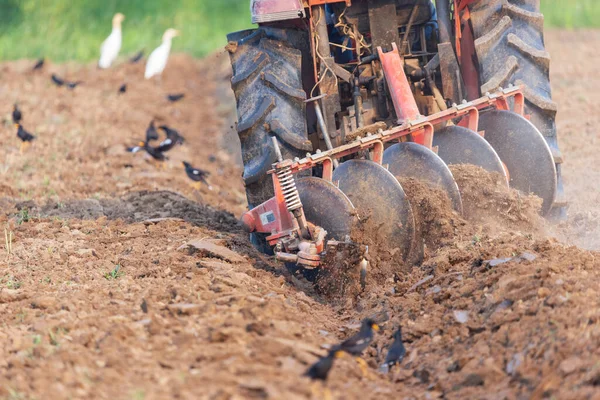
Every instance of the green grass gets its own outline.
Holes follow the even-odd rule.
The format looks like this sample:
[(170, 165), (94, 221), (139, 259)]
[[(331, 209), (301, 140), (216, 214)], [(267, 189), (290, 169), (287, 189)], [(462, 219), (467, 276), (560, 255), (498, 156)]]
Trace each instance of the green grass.
[[(0, 0), (0, 60), (46, 57), (56, 62), (73, 61), (92, 61), (98, 58), (100, 45), (110, 32), (112, 16), (118, 11), (127, 15), (123, 25), (124, 39), (121, 55), (130, 55), (142, 49), (147, 53), (160, 44), (161, 36), (165, 29), (172, 27), (182, 30), (183, 36), (174, 39), (173, 50), (187, 52), (199, 58), (226, 44), (225, 35), (229, 32), (251, 27), (249, 11), (249, 0), (36, 0)], [(550, 27), (583, 28), (600, 27), (600, 0), (541, 0), (541, 6), (546, 18), (546, 24)]]
[(547, 26), (553, 27), (570, 28), (596, 28), (600, 27), (600, 0), (541, 0), (541, 9), (545, 16), (545, 22)]
[(182, 31), (182, 36), (173, 39), (173, 51), (183, 51), (199, 57), (205, 55), (226, 44), (225, 34), (250, 27), (249, 0), (52, 0), (48, 1), (32, 0), (0, 0), (0, 60), (46, 57), (56, 62), (62, 62), (70, 60), (89, 61), (98, 59), (101, 42), (110, 34), (112, 17), (117, 11), (126, 15), (123, 25), (123, 45), (121, 54), (132, 54), (144, 48), (147, 54), (160, 44), (163, 32), (171, 26)]

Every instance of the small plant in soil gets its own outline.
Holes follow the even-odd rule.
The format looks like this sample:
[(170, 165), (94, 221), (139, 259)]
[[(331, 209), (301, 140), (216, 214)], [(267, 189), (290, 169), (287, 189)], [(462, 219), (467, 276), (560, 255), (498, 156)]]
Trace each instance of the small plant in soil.
[(26, 222), (29, 222), (31, 218), (29, 211), (27, 208), (22, 208), (17, 215), (17, 225), (21, 225)]
[(104, 274), (105, 279), (110, 280), (115, 280), (119, 278), (124, 275), (124, 273), (120, 271), (120, 265), (116, 265), (114, 269)]

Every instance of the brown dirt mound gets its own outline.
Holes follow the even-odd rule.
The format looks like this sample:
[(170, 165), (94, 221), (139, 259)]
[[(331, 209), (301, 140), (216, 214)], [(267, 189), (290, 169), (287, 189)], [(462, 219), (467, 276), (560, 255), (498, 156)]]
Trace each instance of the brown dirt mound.
[(502, 175), (486, 171), (480, 167), (472, 165), (451, 165), (450, 169), (458, 185), (462, 197), (464, 213), (467, 218), (477, 223), (494, 224), (503, 229), (514, 229), (526, 231), (535, 231), (541, 228), (542, 222), (539, 212), (541, 205), (541, 199), (532, 195), (525, 195), (516, 190), (507, 188)]
[(458, 233), (467, 229), (467, 223), (453, 210), (451, 202), (446, 192), (440, 189), (431, 187), (419, 180), (412, 178), (398, 178), (398, 179), (410, 201), (414, 214), (416, 227), (419, 227), (419, 234), (429, 251), (434, 251), (452, 242)]

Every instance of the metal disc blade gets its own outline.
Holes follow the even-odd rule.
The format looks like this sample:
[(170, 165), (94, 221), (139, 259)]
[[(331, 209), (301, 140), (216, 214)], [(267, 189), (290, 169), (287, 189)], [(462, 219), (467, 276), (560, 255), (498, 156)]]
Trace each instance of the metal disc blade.
[(523, 117), (513, 112), (496, 110), (482, 113), (479, 120), (479, 129), (485, 132), (485, 139), (491, 144), (507, 167), (510, 175), (510, 186), (526, 193), (532, 193), (543, 199), (542, 214), (548, 213), (555, 199), (557, 180), (554, 159), (545, 139), (535, 126)]
[(383, 157), (383, 165), (388, 164), (388, 169), (395, 177), (410, 178), (414, 178), (423, 182), (432, 187), (441, 189), (445, 191), (451, 201), (453, 207), (457, 212), (462, 213), (462, 202), (459, 190), (450, 170), (441, 158), (432, 151), (424, 146), (411, 142), (397, 143), (385, 150)]
[(341, 164), (333, 173), (333, 182), (339, 182), (339, 188), (347, 195), (358, 212), (360, 218), (369, 218), (369, 226), (376, 227), (376, 240), (392, 252), (400, 250), (403, 260), (407, 260), (414, 242), (415, 234), (414, 218), (410, 204), (401, 186), (394, 176), (384, 168), (376, 163), (366, 160), (350, 160)]
[(327, 232), (327, 238), (343, 241), (350, 235), (356, 216), (356, 212), (351, 202), (343, 192), (330, 182), (314, 177), (308, 177), (297, 180), (296, 184), (299, 191), (302, 204), (307, 221), (324, 228)]
[(499, 173), (506, 178), (506, 174), (501, 159), (492, 146), (483, 138), (477, 133), (464, 127), (454, 126), (449, 126), (438, 130), (434, 133), (433, 146), (438, 146), (438, 155), (447, 165), (458, 164), (470, 164), (478, 166), (488, 171)]

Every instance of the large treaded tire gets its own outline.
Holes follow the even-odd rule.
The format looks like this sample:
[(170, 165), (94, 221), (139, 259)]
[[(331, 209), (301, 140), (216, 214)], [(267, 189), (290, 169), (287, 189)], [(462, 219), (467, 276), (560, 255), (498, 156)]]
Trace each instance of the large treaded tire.
[(302, 157), (313, 148), (307, 136), (305, 100), (306, 96), (302, 82), (302, 49), (309, 44), (307, 33), (299, 30), (261, 27), (257, 29), (228, 34), (230, 56), (233, 70), (231, 84), (236, 98), (238, 118), (237, 130), (240, 138), (244, 168), (243, 178), (245, 183), (247, 197), (250, 209), (268, 200), (274, 195), (272, 177), (266, 173), (277, 160), (275, 149), (271, 137), (276, 136), (284, 159)]
[(549, 74), (550, 56), (545, 49), (543, 32), (544, 18), (539, 9), (540, 0), (480, 0), (471, 7), (470, 11), (475, 40), (475, 47), (480, 70), (481, 93), (491, 92), (501, 87), (506, 87), (510, 84), (523, 85), (526, 102), (526, 114), (531, 115), (531, 121), (540, 131), (546, 139), (554, 157), (557, 169), (558, 186), (553, 215), (562, 216), (566, 213), (566, 203), (562, 184), (561, 169), (562, 157), (558, 147), (555, 119), (558, 107), (552, 98)]

